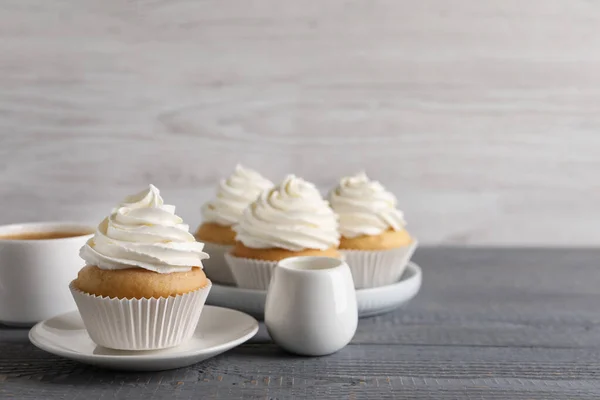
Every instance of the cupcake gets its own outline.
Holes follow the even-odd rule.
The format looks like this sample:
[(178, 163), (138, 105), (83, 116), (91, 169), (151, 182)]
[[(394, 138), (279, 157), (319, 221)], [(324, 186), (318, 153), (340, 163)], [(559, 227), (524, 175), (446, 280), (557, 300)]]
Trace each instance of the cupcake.
[(100, 346), (122, 350), (153, 350), (177, 346), (192, 336), (195, 330), (211, 285), (203, 271), (201, 262), (209, 256), (203, 251), (204, 243), (197, 242), (189, 232), (189, 228), (175, 213), (175, 207), (164, 203), (157, 188), (150, 184), (149, 189), (124, 199), (99, 225), (94, 236), (80, 249), (80, 255), (87, 264), (70, 284), (70, 288), (88, 333), (93, 341)]
[(235, 282), (229, 267), (224, 258), (224, 254), (232, 248), (235, 243), (235, 232), (231, 227), (240, 220), (245, 208), (257, 198), (262, 191), (272, 188), (274, 184), (255, 171), (237, 165), (233, 174), (227, 179), (220, 182), (216, 198), (206, 203), (202, 208), (203, 223), (199, 227), (196, 233), (196, 238), (206, 244), (205, 250), (210, 254), (210, 259), (204, 263), (205, 271), (209, 278), (218, 283), (234, 286)]
[(236, 243), (232, 250), (225, 256), (232, 270), (237, 285), (244, 288), (267, 290), (272, 273), (278, 261), (289, 257), (302, 256), (322, 256), (341, 257), (337, 249), (339, 242), (339, 235), (336, 215), (314, 185), (290, 174), (277, 186), (263, 193), (244, 212), (238, 224), (233, 228), (236, 232)]
[(379, 182), (370, 180), (364, 172), (355, 176), (343, 178), (335, 189), (330, 192), (329, 197), (330, 203), (335, 212), (339, 215), (339, 227), (341, 235), (339, 248), (351, 269), (356, 288), (370, 288), (395, 283), (400, 279), (417, 245), (417, 241), (405, 229), (406, 224), (402, 211), (398, 210), (396, 197), (385, 189)]

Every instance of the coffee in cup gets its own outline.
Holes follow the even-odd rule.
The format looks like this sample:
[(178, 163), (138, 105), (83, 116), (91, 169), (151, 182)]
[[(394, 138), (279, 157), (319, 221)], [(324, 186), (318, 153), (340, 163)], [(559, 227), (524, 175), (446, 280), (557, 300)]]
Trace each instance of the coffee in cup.
[(40, 240), (61, 239), (82, 236), (91, 234), (88, 230), (85, 231), (80, 231), (37, 231), (28, 231), (5, 235), (0, 235), (0, 240)]

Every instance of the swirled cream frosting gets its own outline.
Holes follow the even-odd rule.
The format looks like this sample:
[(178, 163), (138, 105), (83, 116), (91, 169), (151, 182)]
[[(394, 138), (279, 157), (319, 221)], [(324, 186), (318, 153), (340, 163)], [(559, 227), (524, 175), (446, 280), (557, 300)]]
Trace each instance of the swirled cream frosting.
[(140, 268), (160, 273), (182, 272), (190, 270), (194, 267), (202, 267), (202, 260), (209, 257), (203, 250), (204, 244), (196, 241), (193, 235), (189, 233), (189, 228), (175, 212), (175, 207), (164, 203), (158, 188), (150, 184), (148, 189), (125, 198), (98, 226), (94, 236), (81, 248), (80, 255), (88, 265), (93, 265), (99, 268), (113, 270), (117, 269)]
[(244, 212), (239, 224), (233, 227), (237, 234), (236, 239), (249, 248), (279, 248), (294, 251), (300, 251), (306, 249), (316, 249), (323, 250), (333, 247), (337, 247), (339, 243), (339, 237), (337, 217), (326, 201), (313, 184), (293, 175), (289, 175), (277, 186), (262, 193)]

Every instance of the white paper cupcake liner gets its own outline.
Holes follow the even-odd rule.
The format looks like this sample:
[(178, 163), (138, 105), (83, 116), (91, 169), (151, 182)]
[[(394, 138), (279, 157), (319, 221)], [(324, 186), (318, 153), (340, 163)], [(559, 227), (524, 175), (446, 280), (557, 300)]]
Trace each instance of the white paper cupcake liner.
[(196, 328), (205, 302), (212, 285), (209, 280), (208, 286), (182, 295), (172, 296), (167, 298), (133, 299), (122, 299), (97, 296), (80, 291), (71, 283), (69, 287), (76, 303), (89, 336), (96, 344), (108, 348), (122, 350), (157, 350), (176, 346), (191, 338)]
[(229, 266), (224, 257), (225, 254), (231, 250), (234, 246), (230, 245), (222, 245), (205, 242), (204, 251), (209, 254), (210, 258), (202, 261), (204, 271), (208, 278), (213, 282), (226, 285), (235, 285), (235, 280)]
[(225, 258), (230, 267), (238, 287), (249, 289), (263, 290), (267, 290), (274, 270), (278, 263), (277, 261), (269, 261), (245, 258), (237, 257), (229, 253), (225, 253)]
[(356, 289), (372, 288), (392, 284), (399, 281), (406, 268), (411, 257), (419, 244), (414, 240), (410, 245), (395, 249), (374, 251), (356, 250), (340, 250), (350, 268), (352, 274)]

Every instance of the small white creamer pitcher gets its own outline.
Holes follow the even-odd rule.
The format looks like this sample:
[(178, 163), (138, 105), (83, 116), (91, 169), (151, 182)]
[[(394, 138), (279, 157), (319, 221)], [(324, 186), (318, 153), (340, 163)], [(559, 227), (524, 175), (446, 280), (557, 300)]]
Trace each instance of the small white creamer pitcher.
[(356, 296), (353, 280), (349, 267), (343, 260), (327, 257), (294, 257), (281, 260), (276, 268), (268, 290), (265, 308), (265, 324), (273, 340), (284, 349), (290, 352), (303, 355), (316, 356), (331, 354), (341, 349), (349, 343), (356, 331), (358, 319)]

